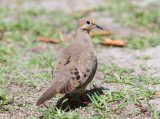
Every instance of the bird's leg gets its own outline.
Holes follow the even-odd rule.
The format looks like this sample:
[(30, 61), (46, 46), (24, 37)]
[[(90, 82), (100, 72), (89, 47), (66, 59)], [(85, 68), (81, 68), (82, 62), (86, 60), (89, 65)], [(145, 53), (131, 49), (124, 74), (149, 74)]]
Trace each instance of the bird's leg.
[(80, 94), (81, 102), (90, 102), (90, 100), (88, 100), (84, 97), (83, 93)]
[(66, 102), (71, 103), (76, 103), (77, 101), (71, 99), (68, 93), (67, 95), (66, 93), (65, 97), (69, 100)]

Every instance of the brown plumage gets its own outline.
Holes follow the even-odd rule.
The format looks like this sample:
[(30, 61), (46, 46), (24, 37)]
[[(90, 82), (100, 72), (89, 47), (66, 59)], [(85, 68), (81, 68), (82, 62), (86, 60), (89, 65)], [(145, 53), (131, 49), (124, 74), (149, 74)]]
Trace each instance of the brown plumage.
[(42, 95), (38, 100), (36, 105), (38, 106), (39, 105), (50, 99), (59, 93), (65, 94), (66, 93), (83, 93), (86, 87), (94, 77), (97, 67), (97, 60), (95, 51), (92, 44), (91, 39), (89, 35), (90, 30), (96, 27), (102, 29), (100, 26), (98, 26), (93, 18), (84, 18), (79, 21), (77, 33), (72, 43), (60, 51), (59, 55), (57, 59), (56, 65), (53, 74), (54, 72), (53, 80), (50, 88), (45, 92)]

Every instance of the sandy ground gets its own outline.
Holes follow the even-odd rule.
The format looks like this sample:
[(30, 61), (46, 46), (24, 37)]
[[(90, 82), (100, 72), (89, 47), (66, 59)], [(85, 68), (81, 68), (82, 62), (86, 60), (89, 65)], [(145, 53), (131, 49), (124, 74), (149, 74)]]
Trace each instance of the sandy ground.
[[(130, 68), (134, 70), (134, 73), (146, 73), (146, 71), (142, 70), (139, 65), (142, 65), (146, 67), (150, 67), (147, 71), (147, 72), (152, 73), (158, 70), (159, 70), (160, 64), (160, 55), (159, 50), (160, 52), (160, 46), (155, 46), (157, 47), (151, 47), (144, 50), (137, 50), (125, 48), (112, 47), (112, 48), (105, 47), (101, 47), (100, 51), (97, 52), (99, 63), (106, 63), (104, 64), (109, 65), (112, 63), (116, 64), (121, 67)], [(67, 13), (85, 8), (92, 8), (96, 7), (98, 2), (98, 5), (105, 6), (106, 4), (103, 0), (99, 1), (99, 0), (56, 0), (39, 0), (31, 1), (23, 0), (25, 1), (20, 4), (25, 8), (44, 8), (48, 10), (57, 10), (57, 9)], [(136, 30), (129, 28), (123, 26), (118, 23), (115, 23), (113, 19), (106, 13), (104, 13), (94, 12), (90, 14), (90, 16), (95, 17), (97, 20), (104, 28), (109, 30), (114, 33), (119, 33), (122, 35), (128, 35), (138, 33), (140, 32)], [(150, 102), (154, 102), (155, 105), (157, 110), (160, 109), (160, 98), (158, 98), (150, 100)], [(137, 59), (136, 57), (141, 57), (143, 56), (150, 56), (150, 59), (145, 60), (141, 59)], [(104, 86), (110, 89), (114, 89), (115, 84), (108, 84)], [(1, 5), (8, 5), (8, 3), (6, 0), (2, 0), (0, 1)], [(160, 91), (160, 85), (155, 85), (156, 91)], [(15, 7), (16, 5), (15, 3), (19, 0), (13, 0), (13, 4), (10, 6)], [(153, 1), (152, 5), (159, 3), (160, 3), (158, 0), (153, 0)], [(137, 0), (132, 2), (134, 3), (132, 4), (138, 4), (141, 2)], [(155, 76), (160, 76), (160, 73), (156, 73)], [(142, 34), (146, 34), (147, 32), (146, 30), (145, 32), (141, 32)], [(29, 111), (27, 115), (33, 113)], [(142, 117), (146, 119), (150, 117)], [(93, 81), (93, 84), (95, 84), (95, 81)]]

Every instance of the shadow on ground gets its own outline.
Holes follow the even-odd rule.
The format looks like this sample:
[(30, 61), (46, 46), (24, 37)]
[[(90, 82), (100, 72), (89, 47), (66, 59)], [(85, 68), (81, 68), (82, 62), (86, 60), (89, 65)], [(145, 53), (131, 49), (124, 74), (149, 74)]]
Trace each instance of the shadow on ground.
[(85, 99), (86, 99), (90, 102), (81, 102), (79, 94), (74, 94), (70, 95), (70, 98), (76, 101), (72, 103), (68, 103), (67, 98), (65, 96), (58, 100), (57, 105), (56, 103), (56, 108), (66, 111), (66, 112), (70, 110), (75, 110), (77, 108), (82, 107), (86, 107), (91, 101), (91, 100), (88, 96), (88, 94), (91, 98), (96, 92), (98, 95), (104, 95), (103, 90), (107, 90), (102, 87), (99, 88), (95, 87), (95, 88), (90, 90), (86, 90), (84, 94)]

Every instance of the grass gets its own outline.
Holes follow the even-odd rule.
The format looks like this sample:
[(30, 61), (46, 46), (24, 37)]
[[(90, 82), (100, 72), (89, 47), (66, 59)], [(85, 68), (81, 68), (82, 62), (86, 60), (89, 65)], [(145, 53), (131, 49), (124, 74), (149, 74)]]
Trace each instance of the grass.
[[(104, 77), (106, 83), (110, 83), (110, 84), (114, 83), (119, 84), (119, 88), (117, 85), (117, 89), (107, 91), (103, 94), (102, 95), (95, 91), (92, 95), (88, 95), (91, 101), (91, 103), (89, 103), (88, 107), (91, 107), (91, 110), (94, 111), (94, 114), (89, 115), (87, 118), (91, 119), (92, 117), (97, 118), (118, 118), (133, 117), (142, 113), (149, 112), (152, 116), (153, 118), (157, 119), (159, 118), (158, 114), (160, 113), (156, 112), (155, 113), (154, 107), (149, 101), (149, 100), (154, 98), (156, 90), (154, 89), (148, 88), (147, 84), (148, 85), (154, 86), (157, 81), (156, 77), (155, 79), (152, 74), (145, 75), (141, 75), (135, 76), (131, 74), (134, 72), (132, 69), (121, 68), (114, 64), (113, 63), (111, 67), (108, 67), (102, 64), (99, 68), (99, 71), (101, 71), (105, 74)], [(46, 118), (51, 118), (55, 117), (56, 118), (66, 118), (68, 119), (77, 118), (77, 116), (82, 111), (79, 109), (75, 110), (70, 110), (69, 114), (64, 112), (64, 111), (60, 109), (55, 109), (54, 107), (50, 107), (48, 108), (44, 110), (46, 111), (42, 111), (43, 116), (41, 116), (45, 119)], [(86, 112), (89, 109), (85, 109)], [(144, 110), (141, 109), (143, 106)], [(160, 79), (160, 78), (158, 78), (159, 81)]]
[[(0, 31), (3, 31), (3, 36), (0, 36), (0, 113), (8, 115), (8, 118), (12, 118), (11, 113), (19, 112), (18, 117), (26, 117), (29, 119), (40, 118), (64, 118), (69, 119), (86, 118), (90, 119), (97, 118), (119, 118), (134, 117), (137, 115), (146, 114), (138, 107), (143, 107), (151, 116), (153, 118), (158, 119), (160, 115), (160, 110), (156, 111), (154, 104), (150, 103), (150, 99), (156, 99), (156, 92), (159, 92), (153, 86), (159, 84), (160, 80), (159, 77), (154, 77), (154, 75), (160, 72), (148, 73), (149, 68), (139, 64), (140, 69), (144, 71), (144, 74), (136, 74), (133, 69), (122, 68), (115, 64), (111, 64), (111, 66), (99, 65), (98, 71), (104, 73), (103, 81), (100, 81), (100, 84), (112, 84), (116, 85), (115, 90), (103, 90), (103, 94), (101, 94), (97, 91), (88, 94), (88, 97), (91, 101), (91, 103), (85, 105), (83, 104), (76, 108), (72, 109), (74, 105), (67, 111), (61, 108), (55, 108), (55, 103), (51, 104), (54, 106), (48, 108), (42, 107), (35, 107), (35, 103), (38, 97), (49, 84), (52, 77), (52, 69), (54, 68), (57, 55), (56, 55), (59, 49), (69, 44), (72, 41), (60, 43), (56, 45), (49, 43), (42, 43), (38, 40), (38, 36), (50, 37), (63, 39), (63, 37), (71, 31), (76, 29), (76, 22), (79, 18), (89, 15), (87, 14), (79, 14), (77, 11), (70, 15), (57, 11), (50, 11), (43, 9), (24, 9), (20, 6), (15, 8), (4, 6), (0, 8)], [(128, 1), (114, 0), (116, 1), (106, 0), (109, 3), (106, 8), (99, 6), (93, 10), (101, 12), (108, 10), (115, 21), (132, 28), (137, 28), (142, 27), (150, 33), (146, 35), (138, 35), (134, 34), (126, 37), (113, 34), (113, 37), (126, 39), (127, 43), (127, 48), (142, 49), (149, 47), (153, 47), (160, 44), (159, 27), (159, 18), (157, 17), (159, 13), (159, 7), (152, 9), (147, 6), (143, 8), (133, 5)], [(153, 57), (148, 56), (135, 56), (136, 59), (147, 61)], [(95, 37), (93, 40), (94, 45), (99, 47), (99, 42), (102, 37)], [(124, 17), (118, 14), (129, 14)], [(58, 100), (61, 96), (57, 96), (54, 100)], [(97, 84), (99, 80), (93, 83)], [(62, 105), (66, 104), (64, 100)], [(113, 88), (111, 86), (106, 88)], [(97, 90), (96, 86), (94, 89)], [(34, 114), (34, 116), (30, 116)]]
[[(126, 38), (127, 42), (127, 47), (131, 48), (140, 49), (142, 48), (143, 49), (147, 47), (154, 46), (155, 46), (158, 44), (160, 44), (160, 38), (159, 31), (160, 25), (159, 27), (160, 22), (160, 18), (158, 17), (160, 13), (159, 5), (156, 5), (156, 7), (151, 7), (147, 3), (144, 7), (132, 4), (132, 1), (126, 0), (120, 1), (122, 0), (116, 0), (112, 1), (110, 0), (106, 0), (108, 3), (106, 9), (110, 11), (110, 16), (114, 18), (116, 22), (119, 22), (126, 26), (127, 26), (131, 27), (135, 29), (141, 28), (144, 30), (142, 31), (147, 31), (151, 33), (147, 34), (149, 33), (146, 33), (142, 35), (140, 33), (138, 34), (134, 34), (130, 36), (124, 38), (125, 40)], [(123, 38), (122, 36), (118, 36), (119, 38)], [(143, 5), (144, 3), (148, 1), (143, 1)]]
[[(159, 8), (157, 3), (156, 7), (152, 7), (148, 4), (149, 5), (143, 6), (143, 7), (139, 5), (140, 6), (132, 4), (132, 1), (126, 0), (122, 1), (118, 0), (116, 0), (112, 2), (110, 0), (106, 0), (108, 3), (107, 9), (112, 11), (110, 12), (115, 18), (116, 16), (116, 20), (121, 22), (126, 25), (128, 25), (132, 27), (144, 27), (150, 29), (151, 31), (156, 30), (158, 30), (159, 25), (160, 21), (159, 22), (159, 17), (157, 17), (159, 13)], [(145, 2), (144, 0), (143, 3)]]

